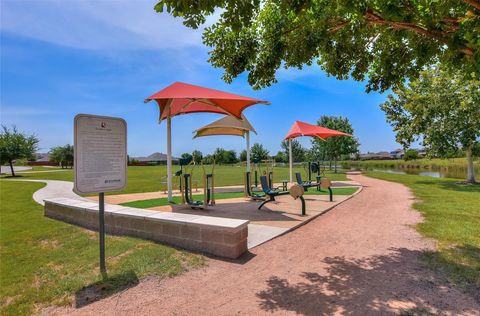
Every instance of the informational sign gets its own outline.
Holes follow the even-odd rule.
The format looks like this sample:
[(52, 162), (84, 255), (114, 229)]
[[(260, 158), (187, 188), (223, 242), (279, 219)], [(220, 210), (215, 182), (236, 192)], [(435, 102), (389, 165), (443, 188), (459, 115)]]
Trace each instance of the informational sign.
[(125, 120), (119, 118), (79, 114), (74, 118), (74, 152), (75, 156), (74, 163), (75, 172), (74, 177), (74, 187), (75, 191), (82, 194), (115, 191), (125, 188), (127, 183), (127, 141), (126, 137), (127, 127)]

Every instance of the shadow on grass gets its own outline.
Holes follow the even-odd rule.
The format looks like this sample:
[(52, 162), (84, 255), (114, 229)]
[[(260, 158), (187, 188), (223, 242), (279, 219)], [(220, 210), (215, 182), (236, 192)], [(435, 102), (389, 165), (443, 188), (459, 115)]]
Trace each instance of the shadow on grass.
[[(443, 276), (448, 282), (456, 285), (470, 295), (480, 304), (480, 248), (472, 245), (464, 245), (449, 248), (440, 252), (438, 251), (432, 251), (424, 252), (422, 256), (422, 261), (432, 269)], [(463, 264), (458, 263), (460, 260)], [(456, 261), (452, 261), (454, 257)]]
[(10, 179), (21, 178), (25, 177), (22, 175), (17, 175), (13, 176), (11, 175), (6, 175), (2, 174), (0, 178), (5, 179)]
[(127, 271), (127, 272), (110, 276), (106, 275), (101, 280), (94, 283), (86, 286), (81, 289), (75, 293), (75, 307), (78, 308), (88, 305), (97, 301), (101, 299), (115, 294), (124, 290), (135, 286), (139, 283), (139, 279), (134, 271)]
[(373, 315), (396, 314), (399, 310), (404, 315), (427, 315), (433, 313), (437, 310), (441, 310), (447, 314), (455, 314), (460, 311), (474, 314), (478, 312), (479, 306), (474, 300), (468, 299), (458, 302), (459, 291), (445, 291), (445, 282), (433, 272), (417, 264), (422, 252), (401, 248), (392, 250), (392, 254), (387, 255), (375, 256), (363, 259), (349, 260), (342, 257), (335, 257), (325, 258), (322, 263), (326, 265), (325, 271), (321, 274), (315, 271), (306, 271), (297, 275), (292, 275), (287, 279), (272, 275), (266, 282), (266, 288), (255, 295), (260, 299), (259, 305), (261, 309), (270, 313), (291, 312), (304, 315), (331, 315), (337, 313), (348, 315)]

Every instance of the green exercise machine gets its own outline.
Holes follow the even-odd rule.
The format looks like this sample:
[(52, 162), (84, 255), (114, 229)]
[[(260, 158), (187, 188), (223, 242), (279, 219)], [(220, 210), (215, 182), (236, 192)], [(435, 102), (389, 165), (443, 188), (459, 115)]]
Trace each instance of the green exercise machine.
[(183, 182), (182, 199), (182, 203), (189, 206), (193, 209), (206, 209), (210, 206), (215, 205), (214, 192), (214, 175), (215, 161), (213, 161), (211, 172), (207, 173), (205, 166), (202, 160), (203, 180), (204, 196), (204, 200), (194, 200), (192, 190), (193, 186), (192, 183), (192, 176), (195, 165), (197, 164), (193, 161), (189, 164), (191, 167), (189, 172), (183, 174)]

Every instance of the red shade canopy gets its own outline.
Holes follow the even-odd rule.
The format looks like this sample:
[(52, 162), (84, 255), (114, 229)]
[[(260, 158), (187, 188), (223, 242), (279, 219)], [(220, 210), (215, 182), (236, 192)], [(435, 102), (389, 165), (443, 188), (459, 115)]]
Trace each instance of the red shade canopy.
[(302, 136), (307, 136), (318, 137), (324, 139), (334, 136), (352, 136), (352, 135), (338, 131), (319, 126), (306, 123), (298, 121), (295, 122), (287, 134), (285, 138), (286, 140)]
[[(268, 102), (248, 97), (238, 95), (217, 90), (179, 82), (176, 82), (144, 100), (147, 102), (154, 100), (157, 102), (160, 108), (160, 120), (165, 120), (168, 116), (172, 117), (178, 115), (199, 112), (207, 112), (225, 114), (231, 115), (241, 119), (241, 114), (244, 109), (252, 105), (259, 103), (268, 104)], [(170, 111), (168, 111), (168, 105), (170, 105)]]

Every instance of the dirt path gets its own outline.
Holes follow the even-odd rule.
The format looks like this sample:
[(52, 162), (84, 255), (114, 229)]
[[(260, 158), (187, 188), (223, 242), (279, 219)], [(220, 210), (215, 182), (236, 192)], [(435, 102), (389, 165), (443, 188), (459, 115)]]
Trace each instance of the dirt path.
[(348, 315), (396, 314), (407, 311), (413, 314), (428, 313), (480, 315), (480, 307), (471, 297), (446, 286), (429, 270), (420, 265), (418, 259), (421, 250), (434, 248), (433, 243), (425, 240), (410, 226), (422, 220), (419, 214), (410, 208), (413, 197), (407, 188), (402, 185), (355, 175), (350, 177), (365, 185), (363, 192), (297, 230), (254, 249), (250, 255), (237, 262), (210, 259), (208, 267), (186, 273), (176, 278), (161, 280), (151, 278), (124, 292), (76, 310), (71, 309), (59, 311), (68, 314), (88, 315), (227, 315), (290, 314), (323, 315), (341, 314)]

